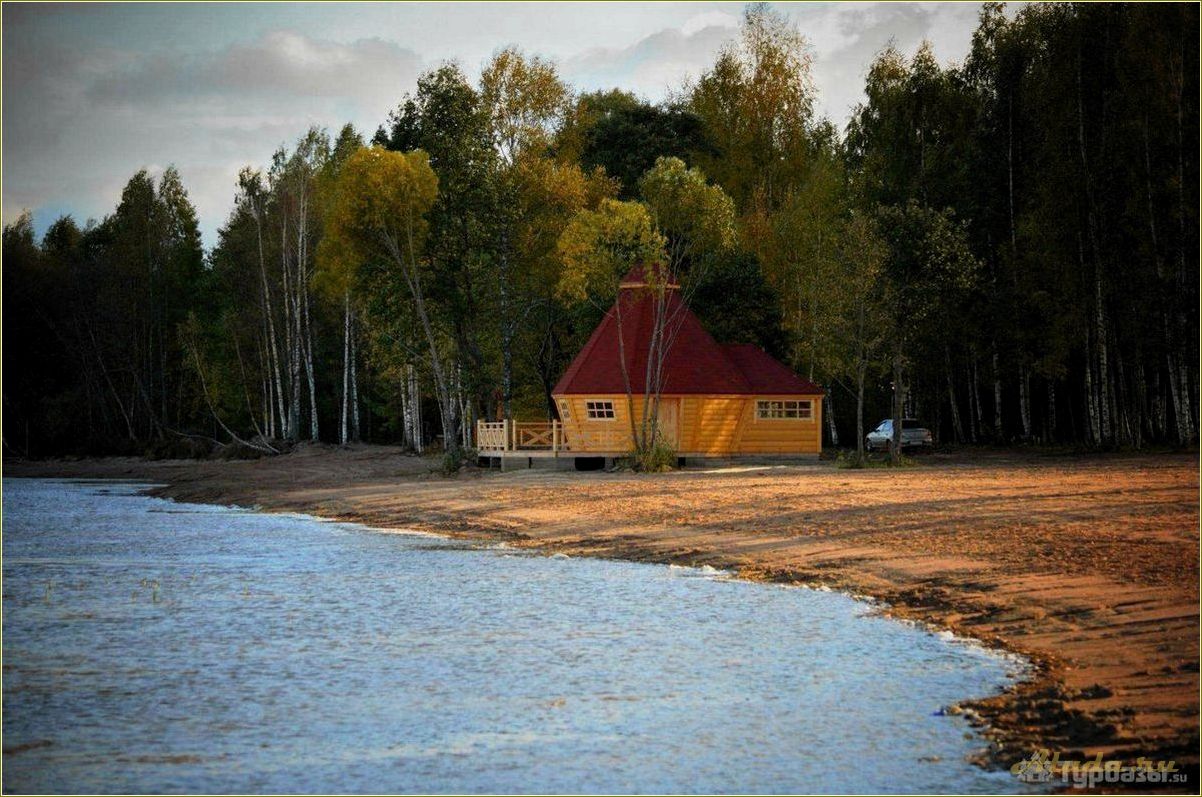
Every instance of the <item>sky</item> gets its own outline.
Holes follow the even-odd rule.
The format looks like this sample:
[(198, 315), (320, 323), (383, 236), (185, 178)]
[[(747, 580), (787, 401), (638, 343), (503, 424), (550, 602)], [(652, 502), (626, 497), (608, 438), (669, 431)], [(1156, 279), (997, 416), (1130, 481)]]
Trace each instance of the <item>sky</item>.
[[(112, 212), (129, 177), (143, 167), (156, 174), (175, 164), (198, 211), (205, 244), (211, 247), (232, 206), (237, 172), (245, 165), (264, 166), (279, 145), (292, 143), (312, 124), (336, 130), (349, 121), (369, 137), (425, 70), (454, 59), (473, 80), (492, 52), (510, 45), (553, 59), (563, 77), (577, 90), (620, 87), (657, 102), (706, 70), (722, 46), (736, 37), (743, 3), (597, 3), (385, 3), (3, 4), (3, 222), (8, 224), (29, 208), (39, 235), (59, 216), (70, 213), (81, 223)], [(864, 76), (874, 56), (891, 42), (907, 54), (929, 39), (940, 62), (961, 61), (968, 52), (979, 9), (976, 3), (838, 3), (778, 4), (810, 42), (819, 111), (842, 128), (863, 95)]]

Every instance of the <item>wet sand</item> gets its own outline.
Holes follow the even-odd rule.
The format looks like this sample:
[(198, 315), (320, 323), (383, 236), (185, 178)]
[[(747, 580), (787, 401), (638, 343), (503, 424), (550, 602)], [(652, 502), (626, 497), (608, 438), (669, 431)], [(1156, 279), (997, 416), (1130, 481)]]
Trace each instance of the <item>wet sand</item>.
[(130, 459), (5, 463), (4, 475), (120, 478), (168, 484), (159, 494), (181, 500), (304, 512), (377, 526), (412, 528), (574, 554), (732, 569), (751, 579), (828, 585), (888, 602), (891, 614), (946, 628), (1031, 657), (1037, 667), (1033, 678), (1006, 695), (963, 705), (988, 727), (994, 763), (1009, 764), (1039, 746), (1074, 757), (1170, 758), (1197, 768), (1199, 736), (1199, 490), (1197, 453), (1076, 457), (986, 452), (927, 455), (918, 466), (899, 470), (838, 470), (831, 463), (703, 468), (660, 474), (467, 470), (452, 479), (431, 474), (434, 463), (384, 447), (305, 447), (288, 456), (254, 461), (154, 462)]

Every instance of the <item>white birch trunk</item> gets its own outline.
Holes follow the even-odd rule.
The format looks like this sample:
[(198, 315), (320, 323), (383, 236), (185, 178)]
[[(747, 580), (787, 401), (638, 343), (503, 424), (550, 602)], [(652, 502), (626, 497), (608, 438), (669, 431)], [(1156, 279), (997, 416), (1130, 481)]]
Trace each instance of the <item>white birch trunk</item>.
[(1020, 414), (1023, 431), (1024, 440), (1029, 442), (1032, 438), (1030, 397), (1029, 392), (1029, 372), (1026, 366), (1020, 366), (1019, 371), (1019, 391), (1020, 395), (1019, 400)]
[(1088, 333), (1087, 332), (1085, 349), (1084, 388), (1086, 397), (1088, 422), (1087, 429), (1088, 441), (1094, 445), (1101, 443), (1101, 433), (1097, 394), (1094, 388), (1093, 379), (1093, 364), (1091, 358), (1091, 350)]
[(1055, 382), (1050, 379), (1047, 382), (1047, 413), (1046, 426), (1048, 431), (1047, 440), (1050, 443), (1054, 441), (1056, 435), (1057, 419), (1057, 411), (1055, 389)]
[(834, 418), (833, 397), (833, 392), (828, 391), (825, 397), (826, 407), (824, 414), (826, 415), (831, 442), (833, 446), (838, 446), (839, 442), (837, 429)]
[(357, 344), (355, 315), (352, 311), (350, 318), (350, 379), (351, 385), (350, 406), (350, 439), (355, 442), (359, 442), (361, 438), (358, 383), (357, 378)]
[(314, 443), (319, 441), (319, 419), (315, 385), (315, 377), (312, 350), (312, 341), (313, 335), (310, 314), (310, 300), (308, 286), (309, 279), (308, 220), (308, 201), (307, 186), (302, 184), (301, 192), (300, 213), (298, 222), (297, 290), (302, 322), (301, 330), (302, 350), (308, 392), (310, 412), (310, 438)]
[(954, 438), (957, 444), (964, 443), (964, 433), (956, 397), (953, 372), (951, 362), (950, 353), (945, 346), (945, 369), (951, 418)]
[(1106, 323), (1100, 267), (1095, 269), (1095, 297), (1096, 349), (1098, 369), (1098, 387), (1100, 414), (1100, 435), (1099, 442), (1110, 442), (1113, 438), (1113, 423), (1109, 393), (1111, 388), (1108, 367), (1108, 355)]
[(342, 390), (339, 429), (339, 438), (340, 444), (344, 445), (348, 442), (350, 378), (350, 325), (349, 292), (344, 292), (344, 332)]
[(993, 418), (993, 429), (995, 442), (1001, 443), (1003, 439), (1002, 408), (1002, 393), (1001, 378), (999, 366), (999, 355), (997, 350), (996, 341), (991, 341), (991, 361), (993, 384), (994, 413)]

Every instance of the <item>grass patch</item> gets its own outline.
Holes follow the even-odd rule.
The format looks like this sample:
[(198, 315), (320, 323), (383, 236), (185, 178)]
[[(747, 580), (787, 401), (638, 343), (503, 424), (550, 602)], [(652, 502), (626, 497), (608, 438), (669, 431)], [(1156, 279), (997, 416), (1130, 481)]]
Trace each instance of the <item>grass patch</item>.
[(677, 454), (672, 447), (662, 442), (656, 442), (652, 447), (643, 451), (633, 451), (627, 456), (615, 462), (615, 470), (630, 470), (638, 472), (653, 473), (667, 472), (675, 469), (677, 462)]
[(891, 456), (886, 454), (881, 457), (875, 457), (866, 453), (862, 457), (853, 451), (840, 451), (835, 458), (836, 467), (840, 469), (877, 469), (897, 467), (911, 467), (919, 464), (917, 459), (903, 454), (899, 462), (894, 462)]
[(476, 451), (465, 449), (461, 447), (457, 447), (444, 453), (437, 471), (444, 476), (452, 476), (456, 475), (471, 462), (475, 461), (478, 455)]

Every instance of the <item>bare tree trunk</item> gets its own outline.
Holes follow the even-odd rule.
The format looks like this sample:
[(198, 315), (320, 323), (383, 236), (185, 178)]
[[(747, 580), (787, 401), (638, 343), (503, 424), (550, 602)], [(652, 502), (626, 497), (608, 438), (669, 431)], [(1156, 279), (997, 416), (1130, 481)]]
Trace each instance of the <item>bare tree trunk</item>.
[(1016, 235), (1014, 189), (1013, 122), (1013, 93), (1011, 89), (1008, 99), (1007, 113), (1008, 131), (1008, 149), (1007, 153), (1010, 236), (1012, 259), (1016, 257)]
[(1150, 421), (1152, 430), (1151, 437), (1156, 440), (1162, 440), (1167, 438), (1167, 405), (1164, 394), (1164, 387), (1161, 383), (1161, 373), (1159, 368), (1153, 367), (1152, 372), (1151, 401)]
[(129, 440), (136, 440), (137, 436), (135, 432), (131, 411), (127, 411), (125, 402), (123, 402), (103, 358), (101, 350), (90, 323), (88, 323), (88, 332), (100, 371), (112, 395), (125, 424)]
[(410, 384), (410, 373), (411, 365), (406, 364), (401, 380), (399, 394), (401, 407), (402, 433), (401, 443), (403, 447), (415, 450), (412, 440), (409, 400)]
[(259, 387), (260, 393), (261, 410), (265, 420), (265, 429), (268, 439), (274, 438), (274, 414), (271, 401), (271, 384), (269, 366), (265, 365), (267, 356), (265, 352), (267, 345), (265, 341), (261, 341), (260, 352), (261, 382)]
[(410, 437), (410, 443), (414, 451), (419, 454), (424, 453), (424, 442), (423, 425), (421, 415), (421, 393), (416, 368), (410, 363), (407, 367), (408, 377), (408, 415), (407, 420)]
[(1186, 383), (1181, 378), (1182, 370), (1175, 361), (1174, 355), (1170, 352), (1167, 356), (1167, 361), (1170, 391), (1174, 413), (1178, 444), (1185, 445), (1189, 443), (1192, 438), (1192, 428)]
[(1122, 349), (1121, 345), (1115, 345), (1115, 377), (1112, 383), (1111, 398), (1118, 442), (1122, 445), (1138, 444), (1130, 423), (1130, 405)]
[(832, 445), (837, 447), (839, 444), (838, 433), (834, 418), (833, 396), (833, 392), (828, 390), (825, 397), (826, 403), (826, 407), (824, 414), (827, 419), (829, 432)]
[(300, 387), (302, 367), (301, 344), (301, 318), (295, 295), (291, 296), (292, 312), (291, 337), (290, 348), (290, 388), (289, 429), (290, 439), (295, 441), (300, 439), (301, 393)]
[(964, 434), (955, 391), (953, 373), (949, 349), (945, 345), (945, 368), (950, 410), (954, 439), (957, 444), (962, 444), (964, 440)]
[(348, 442), (350, 379), (350, 314), (349, 291), (345, 291), (344, 296), (344, 336), (343, 355), (342, 396), (339, 429), (339, 441), (343, 446)]
[(1029, 442), (1032, 438), (1032, 431), (1029, 382), (1029, 371), (1025, 365), (1020, 365), (1019, 372), (1020, 413), (1023, 430), (1024, 441)]
[[(1192, 271), (1187, 269), (1187, 233), (1185, 192), (1186, 174), (1184, 164), (1183, 102), (1184, 92), (1186, 52), (1185, 27), (1180, 30), (1180, 50), (1176, 64), (1178, 69), (1174, 80), (1176, 91), (1177, 173), (1176, 185), (1178, 230), (1179, 236), (1177, 280), (1177, 329), (1187, 329), (1187, 321), (1182, 306), (1182, 299), (1189, 295), (1187, 287)], [(1170, 347), (1170, 386), (1174, 388), (1173, 395), (1179, 443), (1184, 445), (1193, 441), (1195, 434), (1194, 404), (1190, 396), (1190, 390), (1196, 383), (1190, 362), (1196, 362), (1198, 355), (1189, 356), (1188, 345), (1182, 341), (1182, 347)]]
[(513, 364), (514, 311), (510, 306), (510, 265), (508, 249), (509, 241), (507, 231), (502, 231), (500, 262), (501, 268), (500, 293), (502, 375), (503, 418), (512, 422)]
[(995, 339), (991, 343), (991, 361), (993, 384), (993, 397), (994, 401), (993, 410), (993, 430), (995, 442), (999, 443), (1003, 442), (1002, 406), (1002, 392), (1001, 377), (999, 365), (999, 356)]
[(252, 202), (256, 224), (257, 242), (263, 297), (264, 315), (268, 348), (268, 367), (274, 382), (274, 390), (275, 404), (273, 404), (269, 435), (276, 438), (277, 431), (276, 418), (277, 404), (280, 423), (286, 425), (279, 356), (271, 295), (264, 257), (262, 225), (262, 207)]
[(351, 406), (350, 417), (351, 428), (350, 433), (350, 439), (355, 442), (359, 442), (361, 438), (358, 383), (357, 376), (357, 353), (356, 320), (353, 310), (350, 319), (350, 373), (351, 391), (350, 402)]
[(862, 463), (864, 456), (864, 385), (866, 376), (867, 364), (862, 358), (857, 367), (857, 401), (856, 418), (857, 424), (856, 439), (857, 461)]
[(970, 376), (971, 389), (970, 396), (972, 406), (971, 427), (972, 442), (976, 443), (983, 434), (983, 414), (979, 391), (979, 379), (977, 354), (974, 348), (971, 359)]
[(297, 276), (297, 301), (301, 317), (300, 333), (302, 342), (301, 347), (308, 390), (310, 413), (310, 441), (319, 442), (319, 417), (316, 396), (314, 367), (312, 349), (313, 333), (310, 312), (309, 279), (309, 253), (308, 214), (309, 200), (306, 186), (302, 186), (298, 227)]
[(1102, 260), (1097, 231), (1098, 222), (1093, 201), (1092, 177), (1085, 138), (1081, 55), (1079, 50), (1077, 61), (1077, 76), (1078, 146), (1082, 172), (1082, 182), (1085, 198), (1087, 229), (1094, 268), (1095, 320), (1095, 343), (1098, 367), (1097, 401), (1099, 413), (1097, 442), (1104, 444), (1112, 439), (1112, 422), (1108, 397), (1109, 381), (1105, 310), (1103, 296)]
[(1057, 412), (1055, 392), (1055, 382), (1049, 378), (1046, 383), (1046, 393), (1047, 405), (1045, 421), (1045, 427), (1047, 431), (1046, 438), (1046, 443), (1052, 443), (1055, 439), (1056, 432)]
[(459, 426), (458, 432), (460, 445), (465, 449), (471, 449), (470, 404), (463, 386), (462, 371), (462, 363), (456, 362), (454, 372), (454, 394), (456, 405), (458, 410)]
[(1107, 443), (1113, 439), (1113, 428), (1111, 410), (1111, 404), (1108, 393), (1111, 388), (1108, 367), (1108, 354), (1106, 320), (1103, 299), (1102, 282), (1100, 268), (1095, 268), (1095, 302), (1096, 350), (1098, 366), (1098, 385), (1100, 416), (1100, 442)]
[(298, 327), (299, 315), (295, 300), (295, 294), (288, 254), (287, 213), (281, 213), (281, 262), (285, 315), (285, 345), (288, 361), (288, 408), (285, 417), (285, 436), (292, 442), (299, 440), (300, 394), (299, 388), (300, 376), (300, 362), (298, 342)]
[(1086, 430), (1089, 442), (1098, 445), (1101, 441), (1100, 417), (1097, 394), (1094, 388), (1092, 372), (1093, 367), (1089, 337), (1087, 330), (1085, 347), (1084, 380), (1084, 389), (1086, 397), (1088, 426)]
[(903, 401), (904, 393), (901, 344), (895, 340), (892, 360), (893, 382), (893, 401), (892, 438), (890, 448), (891, 459), (896, 464), (900, 464), (902, 457)]
[(1149, 404), (1146, 377), (1146, 371), (1143, 361), (1143, 352), (1139, 349), (1134, 368), (1134, 388), (1136, 395), (1136, 411), (1139, 419), (1138, 424), (1139, 441), (1137, 445), (1142, 447), (1143, 440), (1152, 441), (1155, 436), (1152, 423), (1152, 416)]
[(450, 377), (447, 373), (438, 350), (438, 344), (426, 304), (424, 290), (418, 266), (416, 244), (412, 222), (407, 219), (405, 231), (406, 239), (405, 243), (406, 251), (402, 253), (401, 242), (388, 237), (385, 242), (395, 262), (402, 270), (414, 307), (428, 346), (436, 396), (439, 404), (444, 449), (449, 456), (458, 452), (458, 428), (457, 407), (452, 394)]

